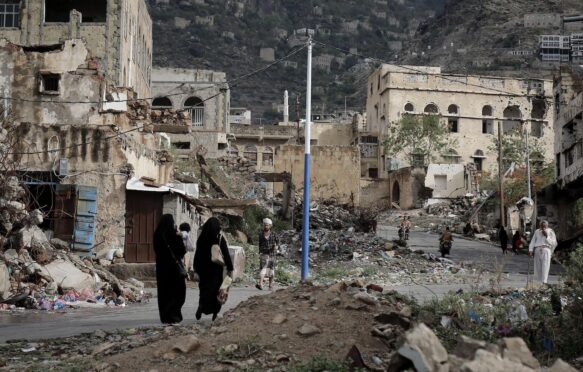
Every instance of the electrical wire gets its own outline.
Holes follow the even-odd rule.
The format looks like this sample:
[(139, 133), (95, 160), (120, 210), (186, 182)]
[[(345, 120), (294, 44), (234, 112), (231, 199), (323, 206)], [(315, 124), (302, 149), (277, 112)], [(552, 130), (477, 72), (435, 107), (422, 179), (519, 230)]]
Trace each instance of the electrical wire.
[[(217, 83), (191, 91), (191, 93), (195, 93), (201, 91), (215, 88), (217, 86), (223, 86), (227, 87), (241, 80), (255, 75), (265, 71), (274, 66), (294, 56), (307, 47), (307, 43), (296, 49), (284, 56), (264, 66), (242, 75), (226, 81), (225, 82)], [(130, 102), (147, 101), (160, 97), (160, 96), (141, 98), (130, 98), (122, 100), (106, 101), (62, 101), (44, 100), (26, 99), (28, 98), (2, 96), (2, 98), (11, 101), (16, 101), (34, 103), (74, 104), (99, 104), (111, 102), (116, 103)], [(167, 97), (182, 95), (185, 93), (176, 93), (165, 95)]]
[[(314, 43), (351, 55), (364, 59), (368, 59), (374, 61), (385, 64), (389, 64), (392, 65), (421, 74), (428, 75), (436, 76), (444, 80), (448, 80), (457, 83), (489, 90), (495, 92), (517, 97), (523, 95), (515, 93), (498, 89), (491, 87), (487, 87), (479, 84), (475, 84), (461, 81), (445, 76), (442, 74), (431, 74), (425, 71), (409, 66), (404, 65), (396, 64), (374, 57), (367, 56), (359, 53), (355, 53), (345, 49), (329, 44), (315, 40), (312, 40)], [(552, 103), (554, 103), (553, 99), (544, 98), (545, 101)]]

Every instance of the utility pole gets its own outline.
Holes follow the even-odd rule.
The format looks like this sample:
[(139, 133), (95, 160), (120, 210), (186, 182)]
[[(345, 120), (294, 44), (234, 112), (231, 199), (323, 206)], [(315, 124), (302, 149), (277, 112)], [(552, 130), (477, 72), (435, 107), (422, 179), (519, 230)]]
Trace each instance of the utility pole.
[(531, 174), (530, 159), (529, 142), (529, 138), (528, 129), (525, 125), (524, 131), (525, 129), (525, 134), (526, 158), (527, 174), (527, 178), (528, 198), (532, 200), (531, 183)]
[(310, 192), (310, 162), (311, 122), (311, 105), (312, 63), (312, 40), (310, 35), (308, 42), (307, 71), (306, 106), (306, 121), (304, 130), (305, 142), (304, 184), (303, 216), (302, 243), (302, 259), (301, 280), (307, 280), (309, 276), (309, 234)]
[(296, 106), (297, 124), (296, 143), (296, 144), (300, 144), (300, 124), (301, 120), (300, 105), (300, 94), (296, 95)]
[(499, 147), (498, 145), (499, 171), (499, 181), (500, 203), (500, 222), (501, 226), (505, 227), (504, 199), (503, 176), (504, 178), (503, 161), (502, 135), (502, 123), (499, 119), (498, 124), (498, 141)]

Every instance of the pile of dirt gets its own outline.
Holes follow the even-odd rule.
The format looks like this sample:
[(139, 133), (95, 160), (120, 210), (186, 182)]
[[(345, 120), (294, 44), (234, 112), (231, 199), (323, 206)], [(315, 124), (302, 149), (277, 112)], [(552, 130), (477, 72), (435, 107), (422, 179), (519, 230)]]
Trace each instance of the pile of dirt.
[[(373, 208), (359, 208), (344, 204), (340, 204), (333, 200), (328, 200), (321, 202), (312, 202), (310, 205), (310, 228), (315, 229), (346, 230), (351, 228), (356, 231), (365, 232), (374, 231), (379, 211)], [(296, 205), (294, 213), (295, 218), (294, 222), (298, 229), (301, 229), (303, 222), (303, 206), (302, 199), (298, 196), (296, 199)]]

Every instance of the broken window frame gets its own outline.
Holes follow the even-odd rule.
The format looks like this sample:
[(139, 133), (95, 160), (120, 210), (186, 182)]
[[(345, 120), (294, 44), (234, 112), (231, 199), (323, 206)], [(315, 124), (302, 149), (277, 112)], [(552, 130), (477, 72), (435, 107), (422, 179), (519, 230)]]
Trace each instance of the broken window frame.
[(172, 149), (181, 150), (190, 150), (192, 145), (191, 146), (191, 142), (187, 141), (177, 141), (171, 143)]
[(455, 117), (449, 117), (448, 120), (448, 128), (450, 133), (459, 133), (459, 118)]
[(494, 123), (492, 119), (483, 119), (482, 122), (482, 134), (494, 134)]
[[(0, 3), (0, 28), (20, 28), (20, 1), (2, 0)], [(8, 20), (10, 19), (10, 25), (8, 21)]]
[[(83, 0), (43, 0), (44, 9), (43, 22), (48, 24), (53, 23), (68, 23), (71, 21), (70, 16), (72, 10), (78, 11), (81, 15), (81, 23), (100, 24), (106, 23), (107, 19), (107, 0), (91, 1)], [(95, 6), (96, 4), (105, 7), (102, 9), (98, 9), (93, 13), (89, 12), (88, 6)], [(59, 12), (53, 14), (54, 10), (50, 10), (48, 9), (56, 6), (60, 6), (68, 9), (63, 9)], [(58, 5), (52, 4), (53, 1), (60, 4)], [(93, 20), (94, 18), (99, 20)]]
[(544, 135), (544, 122), (540, 121), (532, 121), (531, 124), (530, 131), (530, 135), (533, 137), (538, 138), (542, 138)]
[[(39, 93), (49, 95), (60, 95), (61, 79), (61, 75), (53, 73), (41, 73), (39, 77)], [(54, 80), (48, 80), (50, 79), (56, 79)]]

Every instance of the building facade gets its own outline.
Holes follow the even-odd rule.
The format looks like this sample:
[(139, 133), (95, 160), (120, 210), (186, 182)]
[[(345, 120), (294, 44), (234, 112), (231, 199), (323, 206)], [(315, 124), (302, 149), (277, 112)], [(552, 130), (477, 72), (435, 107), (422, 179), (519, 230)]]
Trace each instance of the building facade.
[[(382, 65), (368, 78), (367, 119), (365, 131), (369, 137), (377, 137), (377, 142), (381, 143), (392, 126), (398, 125), (399, 121), (407, 115), (422, 116), (437, 115), (443, 123), (447, 123), (450, 131), (450, 138), (457, 142), (456, 147), (448, 150), (441, 154), (434, 154), (438, 163), (446, 163), (473, 164), (478, 171), (497, 172), (498, 166), (495, 145), (498, 134), (498, 123), (502, 123), (503, 135), (513, 135), (522, 130), (528, 130), (533, 142), (537, 142), (543, 150), (542, 157), (549, 162), (553, 160), (554, 130), (553, 82), (549, 80), (531, 80), (478, 76), (442, 74), (439, 67), (416, 67)], [(378, 175), (382, 178), (388, 177), (388, 172), (412, 165), (410, 159), (403, 155), (396, 155), (385, 154), (383, 146), (379, 146)]]
[(6, 38), (11, 43), (33, 49), (37, 47), (39, 51), (52, 47), (57, 50), (64, 41), (70, 39), (81, 39), (93, 57), (97, 58), (108, 84), (118, 87), (127, 87), (133, 89), (139, 97), (150, 97), (150, 81), (152, 66), (152, 23), (145, 0), (97, 0), (91, 1), (71, 0), (67, 1), (51, 0), (2, 0), (0, 11), (0, 38)]
[(152, 98), (151, 105), (153, 110), (175, 110), (189, 113), (191, 122), (189, 127), (190, 133), (184, 134), (169, 134), (174, 148), (181, 157), (187, 157), (200, 146), (205, 147), (208, 157), (216, 158), (225, 155), (227, 150), (227, 135), (230, 125), (230, 95), (225, 73), (207, 70), (164, 68), (155, 68), (152, 77)]

